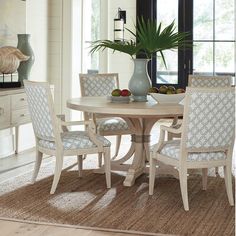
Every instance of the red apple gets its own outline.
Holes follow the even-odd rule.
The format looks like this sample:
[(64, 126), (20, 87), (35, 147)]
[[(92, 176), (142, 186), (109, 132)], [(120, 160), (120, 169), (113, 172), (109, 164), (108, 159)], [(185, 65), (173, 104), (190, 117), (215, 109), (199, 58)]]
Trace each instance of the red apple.
[(131, 94), (131, 92), (127, 89), (123, 89), (121, 92), (121, 96), (130, 96)]

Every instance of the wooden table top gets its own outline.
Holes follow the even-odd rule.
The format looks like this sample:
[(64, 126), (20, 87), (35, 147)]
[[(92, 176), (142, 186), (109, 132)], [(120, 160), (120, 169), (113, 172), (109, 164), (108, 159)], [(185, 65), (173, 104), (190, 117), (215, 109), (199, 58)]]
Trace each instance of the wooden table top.
[(72, 98), (67, 101), (67, 107), (72, 109), (86, 112), (103, 114), (110, 115), (115, 115), (123, 117), (152, 117), (157, 116), (162, 117), (166, 117), (183, 116), (183, 105), (177, 104), (160, 104), (155, 101), (152, 97), (148, 96), (148, 102), (140, 102), (118, 103), (113, 103), (105, 97), (88, 97)]

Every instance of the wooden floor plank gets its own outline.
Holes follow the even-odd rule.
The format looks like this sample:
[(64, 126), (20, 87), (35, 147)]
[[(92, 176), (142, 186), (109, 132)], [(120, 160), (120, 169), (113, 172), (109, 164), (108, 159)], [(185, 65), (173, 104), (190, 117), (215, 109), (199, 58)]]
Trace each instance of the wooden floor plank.
[[(142, 236), (139, 234), (130, 234), (115, 232), (110, 232), (91, 230), (81, 229), (71, 228), (59, 226), (47, 225), (43, 225), (30, 223), (14, 222), (15, 221), (0, 220), (0, 231), (1, 231), (0, 235), (9, 236), (62, 236), (66, 236), (64, 235), (73, 236), (124, 236), (128, 235), (137, 236)], [(160, 236), (162, 235), (161, 233)]]

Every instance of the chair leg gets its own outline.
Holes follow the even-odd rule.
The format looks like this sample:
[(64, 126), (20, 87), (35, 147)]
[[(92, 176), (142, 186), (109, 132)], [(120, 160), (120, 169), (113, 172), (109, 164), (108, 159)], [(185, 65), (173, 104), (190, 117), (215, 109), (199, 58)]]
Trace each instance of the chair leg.
[(156, 168), (156, 162), (157, 162), (153, 157), (153, 155), (155, 154), (151, 153), (150, 158), (149, 176), (149, 195), (153, 195), (154, 189), (155, 180)]
[(32, 184), (35, 183), (41, 164), (43, 155), (43, 153), (42, 153), (37, 150), (36, 151), (36, 158), (35, 163), (34, 170), (32, 178)]
[(228, 163), (225, 167), (224, 165), (224, 176), (226, 188), (228, 199), (231, 206), (235, 205), (234, 204), (233, 194), (232, 189), (232, 178), (231, 167)]
[(186, 168), (184, 169), (180, 169), (179, 172), (179, 178), (181, 191), (182, 199), (184, 207), (184, 210), (187, 211), (189, 210), (188, 196), (187, 185), (187, 170)]
[(206, 190), (207, 188), (207, 182), (208, 172), (208, 168), (202, 168), (202, 186), (203, 190)]
[(102, 165), (102, 156), (103, 154), (102, 153), (98, 153), (98, 167), (101, 167)]
[(112, 160), (114, 160), (118, 155), (119, 150), (121, 142), (121, 135), (117, 135), (116, 138), (116, 147), (114, 157), (113, 155)]
[(78, 155), (77, 157), (78, 163), (78, 167), (79, 177), (82, 177), (83, 163), (83, 155)]
[(63, 163), (63, 156), (61, 155), (57, 155), (56, 158), (56, 162), (54, 176), (53, 183), (51, 189), (50, 194), (54, 194), (58, 184), (60, 177), (62, 169)]
[(106, 182), (107, 188), (111, 188), (111, 168), (110, 153), (110, 148), (105, 148), (104, 159), (105, 172), (106, 178)]

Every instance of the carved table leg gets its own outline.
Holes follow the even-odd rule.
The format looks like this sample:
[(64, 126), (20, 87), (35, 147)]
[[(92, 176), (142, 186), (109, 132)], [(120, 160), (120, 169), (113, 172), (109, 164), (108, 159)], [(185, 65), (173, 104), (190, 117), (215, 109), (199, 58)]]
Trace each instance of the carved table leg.
[(145, 173), (145, 163), (146, 161), (149, 157), (149, 148), (150, 136), (150, 132), (157, 119), (148, 119), (134, 118), (130, 118), (135, 128), (136, 132), (132, 139), (135, 149), (133, 161), (129, 169), (128, 170), (127, 175), (124, 182), (124, 186), (132, 186), (134, 183), (136, 178), (140, 176), (141, 174)]

